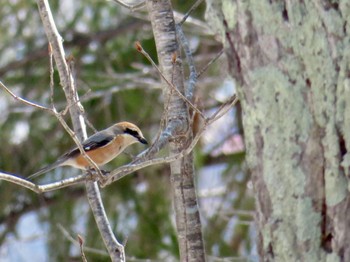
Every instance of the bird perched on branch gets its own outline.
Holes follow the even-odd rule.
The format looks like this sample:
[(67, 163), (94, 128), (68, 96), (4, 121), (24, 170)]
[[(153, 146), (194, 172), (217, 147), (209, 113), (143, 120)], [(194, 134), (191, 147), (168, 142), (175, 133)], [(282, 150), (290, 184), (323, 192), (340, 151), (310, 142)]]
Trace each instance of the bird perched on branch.
[[(119, 155), (125, 148), (132, 144), (139, 142), (143, 144), (147, 144), (147, 142), (139, 128), (134, 124), (127, 122), (120, 122), (108, 128), (98, 132), (91, 136), (82, 143), (82, 146), (87, 155), (99, 166), (101, 166), (109, 162)], [(88, 169), (92, 166), (87, 159), (81, 153), (78, 147), (76, 147), (63, 155), (54, 163), (41, 169), (37, 172), (29, 176), (28, 179), (36, 177), (60, 166), (70, 166), (84, 170)]]

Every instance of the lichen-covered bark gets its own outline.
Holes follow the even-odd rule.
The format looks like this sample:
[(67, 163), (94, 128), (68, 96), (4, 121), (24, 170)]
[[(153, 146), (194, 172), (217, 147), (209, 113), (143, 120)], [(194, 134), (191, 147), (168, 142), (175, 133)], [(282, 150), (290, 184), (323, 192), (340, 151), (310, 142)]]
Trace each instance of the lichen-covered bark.
[(261, 260), (268, 261), (350, 261), (350, 211), (349, 207), (350, 196), (348, 192), (349, 182), (350, 150), (350, 39), (350, 1), (333, 2), (320, 0), (308, 1), (226, 0), (218, 1), (207, 1), (207, 17), (213, 28), (221, 37), (225, 46), (231, 75), (235, 78), (243, 112), (243, 122), (247, 152), (247, 161), (252, 171), (252, 179), (256, 194), (258, 242)]
[[(183, 158), (175, 161), (170, 164), (174, 207), (175, 211), (177, 232), (179, 244), (180, 258), (181, 261), (205, 261), (205, 256), (197, 198), (194, 185), (194, 170), (192, 153)], [(180, 92), (184, 93), (184, 79), (179, 46), (177, 42), (174, 17), (172, 8), (169, 0), (148, 0), (147, 5), (149, 12), (157, 50), (160, 67), (163, 74)], [(190, 127), (190, 117), (187, 103), (181, 98), (176, 93), (168, 84), (163, 81), (163, 93), (166, 99), (170, 102), (165, 105), (166, 115), (166, 121), (168, 125), (176, 126), (176, 130), (172, 130), (172, 137), (170, 141), (170, 155), (174, 155), (180, 153), (192, 141), (192, 131)], [(176, 62), (172, 61), (175, 54)]]

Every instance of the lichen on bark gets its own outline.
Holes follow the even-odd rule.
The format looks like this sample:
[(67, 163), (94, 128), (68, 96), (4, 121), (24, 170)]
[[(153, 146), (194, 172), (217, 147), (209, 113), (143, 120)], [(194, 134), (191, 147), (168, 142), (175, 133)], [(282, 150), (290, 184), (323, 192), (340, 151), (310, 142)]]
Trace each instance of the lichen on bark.
[(223, 1), (207, 1), (207, 19), (224, 42), (230, 73), (236, 81), (238, 94), (242, 105), (244, 130), (248, 164), (252, 172), (252, 179), (256, 195), (257, 225), (259, 244), (259, 253), (263, 261), (324, 261), (329, 260), (350, 261), (350, 247), (343, 245), (350, 240), (349, 231), (349, 206), (348, 179), (350, 160), (348, 152), (350, 145), (349, 129), (350, 121), (349, 113), (350, 100), (349, 40), (350, 4), (344, 1), (339, 3), (324, 1), (261, 1), (257, 0), (243, 1), (221, 0)]

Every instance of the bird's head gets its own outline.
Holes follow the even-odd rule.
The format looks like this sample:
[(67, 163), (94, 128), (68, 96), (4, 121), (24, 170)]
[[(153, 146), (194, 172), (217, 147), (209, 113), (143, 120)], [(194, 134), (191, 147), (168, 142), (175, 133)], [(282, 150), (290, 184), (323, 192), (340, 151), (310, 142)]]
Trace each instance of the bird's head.
[(113, 130), (117, 136), (117, 134), (122, 134), (126, 137), (130, 144), (137, 142), (139, 142), (143, 144), (148, 144), (141, 131), (137, 126), (129, 122), (119, 122), (113, 126)]

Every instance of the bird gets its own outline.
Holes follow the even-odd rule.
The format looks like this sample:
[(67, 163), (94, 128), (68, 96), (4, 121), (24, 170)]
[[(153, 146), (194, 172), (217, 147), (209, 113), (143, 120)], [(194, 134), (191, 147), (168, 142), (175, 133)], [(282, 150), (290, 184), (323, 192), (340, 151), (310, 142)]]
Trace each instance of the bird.
[[(132, 144), (137, 143), (148, 144), (141, 131), (135, 124), (126, 121), (117, 123), (106, 129), (99, 131), (83, 141), (82, 146), (87, 155), (99, 166), (101, 166), (109, 162), (119, 155), (124, 149)], [(71, 166), (80, 169), (86, 170), (92, 167), (89, 162), (81, 153), (78, 147), (75, 147), (57, 159), (54, 163), (42, 168), (35, 173), (27, 177), (27, 179), (32, 179), (58, 167), (65, 166)]]

